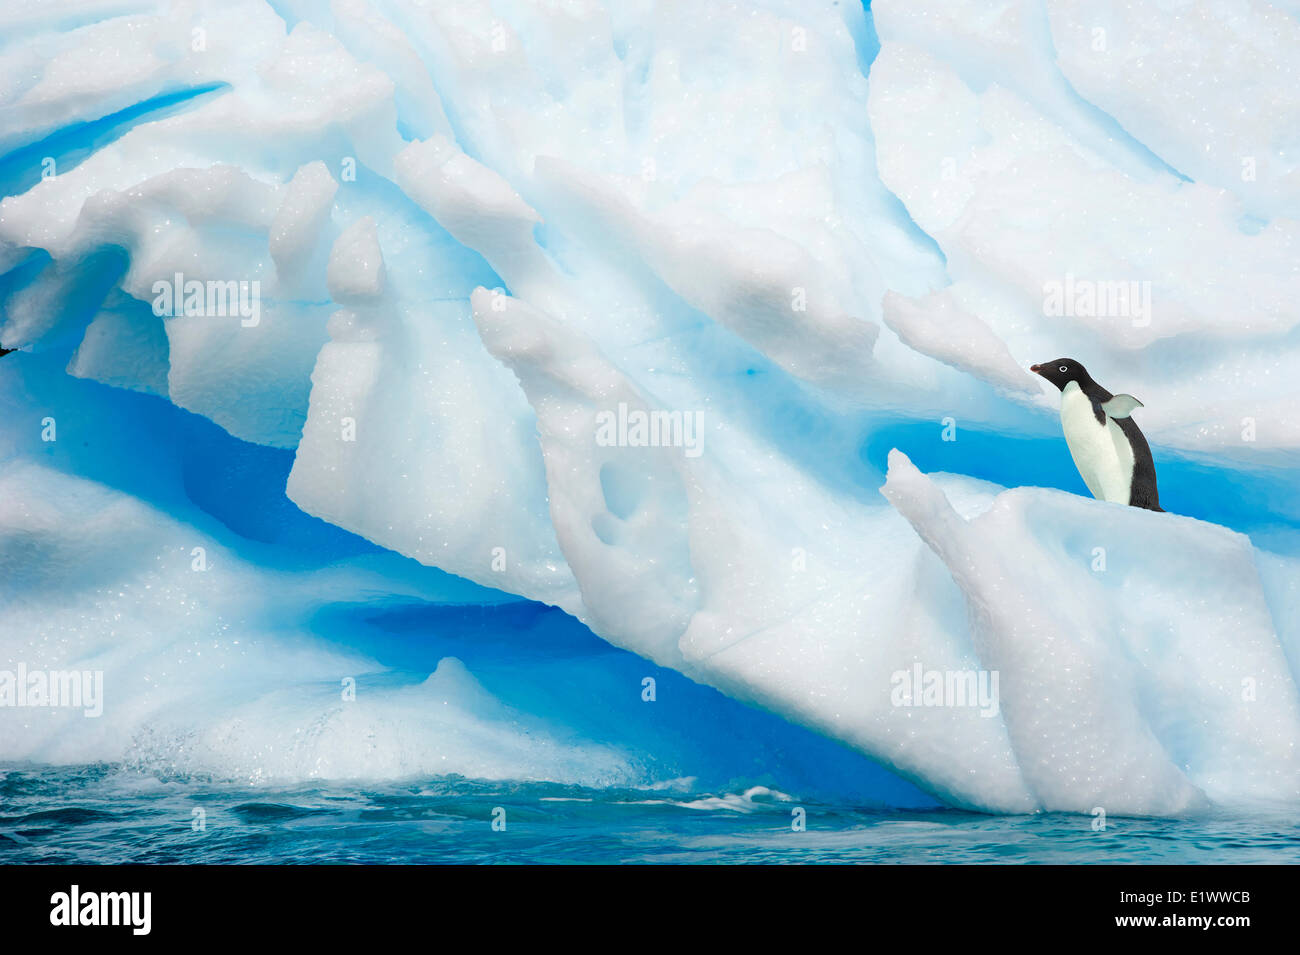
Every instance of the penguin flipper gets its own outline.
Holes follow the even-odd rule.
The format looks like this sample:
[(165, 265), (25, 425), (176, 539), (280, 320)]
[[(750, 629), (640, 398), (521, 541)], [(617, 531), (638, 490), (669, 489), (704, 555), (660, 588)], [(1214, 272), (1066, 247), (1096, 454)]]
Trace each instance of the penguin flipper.
[(1119, 394), (1104, 402), (1100, 406), (1104, 413), (1111, 418), (1122, 419), (1129, 417), (1136, 408), (1144, 407), (1143, 403), (1130, 394)]

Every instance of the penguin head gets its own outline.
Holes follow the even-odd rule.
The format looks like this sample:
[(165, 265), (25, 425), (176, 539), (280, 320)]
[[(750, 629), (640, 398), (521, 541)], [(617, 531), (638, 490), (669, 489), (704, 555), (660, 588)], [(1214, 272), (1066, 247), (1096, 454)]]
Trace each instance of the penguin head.
[(1091, 381), (1089, 374), (1082, 364), (1071, 358), (1060, 358), (1046, 363), (1032, 365), (1030, 370), (1048, 380), (1062, 390), (1072, 381), (1077, 382), (1082, 387)]

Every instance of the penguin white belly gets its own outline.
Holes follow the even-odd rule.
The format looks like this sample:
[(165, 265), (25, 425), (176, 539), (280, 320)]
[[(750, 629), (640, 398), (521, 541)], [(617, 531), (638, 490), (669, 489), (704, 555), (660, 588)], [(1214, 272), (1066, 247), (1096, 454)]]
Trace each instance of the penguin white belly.
[(1114, 420), (1106, 416), (1104, 424), (1099, 424), (1091, 402), (1075, 382), (1069, 382), (1062, 393), (1061, 416), (1063, 430), (1071, 455), (1082, 478), (1095, 499), (1129, 505), (1134, 464), (1132, 449), (1127, 437)]

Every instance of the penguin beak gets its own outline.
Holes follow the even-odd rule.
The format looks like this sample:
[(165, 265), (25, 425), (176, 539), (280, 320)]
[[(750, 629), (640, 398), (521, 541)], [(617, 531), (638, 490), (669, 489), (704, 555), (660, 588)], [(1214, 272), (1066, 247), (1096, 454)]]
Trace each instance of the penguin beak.
[(1041, 374), (1042, 365), (1038, 364), (1035, 364), (1030, 366), (1030, 371), (1037, 374)]

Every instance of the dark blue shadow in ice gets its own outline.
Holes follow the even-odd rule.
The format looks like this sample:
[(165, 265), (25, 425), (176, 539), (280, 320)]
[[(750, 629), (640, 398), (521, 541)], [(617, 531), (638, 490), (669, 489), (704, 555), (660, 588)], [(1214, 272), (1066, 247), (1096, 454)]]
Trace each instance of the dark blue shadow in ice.
[(158, 95), (94, 120), (70, 124), (33, 143), (18, 148), (0, 158), (0, 196), (18, 195), (36, 185), (43, 176), (65, 174), (94, 152), (115, 141), (143, 122), (165, 118), (196, 105), (207, 94), (229, 88), (225, 83), (214, 83)]
[[(67, 352), (34, 353), (18, 352), (4, 357), (0, 366), (0, 415), (31, 417), (31, 428), (18, 429), (14, 453), (127, 493), (204, 531), (238, 552), (248, 551), (245, 542), (271, 546), (290, 564), (318, 565), (349, 556), (381, 551), (375, 544), (303, 512), (284, 495), (295, 452), (249, 443), (234, 437), (208, 419), (179, 408), (164, 399), (72, 377), (65, 372)], [(48, 415), (57, 419), (58, 441), (42, 442), (39, 421)]]
[[(868, 757), (764, 710), (746, 706), (690, 679), (604, 642), (580, 622), (553, 607), (522, 601), (491, 606), (395, 603), (389, 606), (334, 605), (319, 612), (310, 624), (314, 632), (419, 678), (433, 671), (444, 656), (460, 659), (491, 694), (522, 712), (537, 714), (581, 738), (620, 747), (642, 762), (654, 780), (693, 776), (692, 791), (734, 790), (764, 784), (802, 798), (833, 797), (859, 805), (919, 807), (939, 805), (935, 799)], [(646, 678), (655, 680), (655, 700), (642, 699)]]

